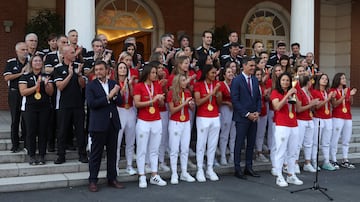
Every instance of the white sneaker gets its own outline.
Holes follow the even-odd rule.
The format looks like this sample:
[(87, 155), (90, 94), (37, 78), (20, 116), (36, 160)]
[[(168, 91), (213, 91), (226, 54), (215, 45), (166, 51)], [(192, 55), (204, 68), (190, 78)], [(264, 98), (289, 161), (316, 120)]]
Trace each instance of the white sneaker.
[(220, 164), (224, 166), (226, 166), (228, 164), (226, 158), (227, 157), (222, 157), (220, 161)]
[(156, 176), (152, 176), (150, 179), (150, 184), (152, 184), (160, 186), (166, 186), (167, 184), (167, 182), (162, 179), (159, 175), (154, 175)]
[(297, 185), (302, 185), (303, 183), (303, 181), (299, 180), (296, 175), (291, 175), (293, 176), (287, 176), (287, 180), (286, 178), (287, 183)]
[(300, 168), (299, 164), (295, 164), (295, 174), (300, 174), (301, 172), (300, 173)]
[(144, 176), (140, 176), (139, 179), (139, 188), (147, 188), (147, 185), (146, 176), (142, 175)]
[(319, 167), (316, 162), (317, 161), (312, 161), (312, 163), (311, 163), (314, 169), (318, 169), (316, 170), (321, 171), (320, 165)]
[(198, 167), (189, 159), (188, 158), (188, 163), (187, 164), (189, 169), (195, 169)]
[(261, 162), (269, 162), (269, 159), (265, 157), (266, 156), (261, 153), (260, 152), (257, 156), (256, 154), (256, 161)]
[(288, 185), (288, 184), (283, 177), (284, 176), (278, 176), (276, 179), (276, 184), (281, 187), (287, 187)]
[(305, 171), (314, 173), (315, 171), (316, 173), (316, 169), (312, 167), (313, 166), (309, 163), (310, 164), (304, 164), (303, 169)]
[(132, 166), (128, 166), (126, 170), (127, 173), (132, 176), (133, 175), (137, 174), (137, 172)]
[(271, 173), (273, 176), (277, 176), (277, 173), (275, 168), (271, 168)]
[(180, 176), (180, 180), (188, 182), (194, 182), (195, 180), (195, 178), (191, 176), (188, 172), (182, 172)]
[(177, 173), (173, 173), (171, 176), (171, 180), (170, 183), (173, 184), (178, 184), (179, 183), (178, 179), (179, 177)]
[(196, 174), (196, 178), (198, 182), (206, 182), (206, 178), (205, 178), (203, 169), (199, 169)]
[(212, 181), (218, 181), (219, 179), (219, 178), (215, 172), (211, 169), (208, 169), (206, 173), (206, 178), (210, 179)]
[(219, 167), (220, 165), (217, 159), (215, 157), (213, 166), (215, 167)]
[(159, 167), (159, 171), (169, 172), (170, 170), (170, 168), (165, 164), (167, 163), (160, 163)]
[(145, 173), (152, 173), (151, 167), (147, 164), (145, 166)]

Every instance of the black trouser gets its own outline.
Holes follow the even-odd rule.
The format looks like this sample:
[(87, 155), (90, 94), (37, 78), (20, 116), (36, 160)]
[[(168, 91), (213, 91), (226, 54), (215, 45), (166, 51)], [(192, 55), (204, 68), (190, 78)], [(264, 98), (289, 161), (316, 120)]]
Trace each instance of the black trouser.
[(56, 113), (55, 109), (51, 108), (49, 110), (49, 118), (47, 135), (47, 142), (48, 146), (54, 148), (55, 146), (56, 133), (57, 129), (56, 118)]
[[(21, 106), (21, 102), (22, 98), (20, 94), (18, 89), (10, 89), (8, 95), (8, 104), (10, 109), (11, 117), (11, 140), (13, 148), (18, 148), (19, 146), (19, 128), (21, 113), (21, 109), (20, 111)], [(22, 127), (22, 131), (24, 135), (25, 133), (25, 128)]]
[(60, 109), (57, 111), (58, 127), (57, 141), (58, 155), (61, 156), (65, 156), (65, 151), (66, 141), (68, 133), (68, 129), (73, 127), (74, 126), (75, 135), (76, 135), (78, 149), (79, 155), (86, 155), (86, 137), (84, 133), (84, 109), (81, 107), (77, 108), (74, 108)]
[(107, 178), (110, 182), (116, 179), (117, 174), (116, 173), (116, 151), (117, 147), (118, 131), (116, 131), (111, 121), (107, 131), (99, 132), (90, 132), (91, 142), (91, 147), (89, 159), (89, 170), (90, 174), (89, 178), (89, 182), (98, 182), (98, 175), (101, 163), (102, 154), (105, 146), (106, 146), (107, 162)]
[(46, 154), (47, 138), (47, 133), (50, 114), (50, 107), (44, 107), (43, 109), (39, 110), (32, 110), (27, 109), (24, 113), (24, 117), (26, 122), (27, 140), (27, 145), (28, 155), (31, 156), (35, 156), (36, 148), (36, 142), (37, 138), (35, 137), (38, 137), (38, 147), (40, 156), (44, 156)]

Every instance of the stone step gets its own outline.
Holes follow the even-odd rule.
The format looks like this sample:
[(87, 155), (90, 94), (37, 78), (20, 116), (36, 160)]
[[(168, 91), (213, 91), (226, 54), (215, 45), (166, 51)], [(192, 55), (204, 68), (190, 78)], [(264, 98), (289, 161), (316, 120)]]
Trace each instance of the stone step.
[[(14, 192), (19, 190), (24, 191), (44, 189), (58, 188), (80, 186), (88, 184), (88, 178), (89, 174), (88, 170), (83, 172), (60, 173), (54, 174), (44, 175), (26, 176), (12, 177), (0, 178), (0, 192)], [(231, 174), (234, 170), (233, 166), (229, 165), (230, 166), (221, 166), (213, 168), (217, 174), (218, 172), (220, 179), (222, 175)], [(129, 176), (123, 168), (118, 179), (121, 182), (138, 181), (138, 175)], [(253, 166), (255, 171), (270, 171), (271, 167), (271, 163), (263, 163), (255, 162)], [(360, 153), (353, 153), (349, 155), (349, 160), (354, 163), (360, 163)], [(106, 171), (100, 171), (99, 176), (99, 185), (106, 182)], [(158, 173), (168, 182), (171, 174), (170, 172), (160, 172)], [(189, 169), (188, 171), (195, 177), (196, 169)], [(147, 178), (149, 179), (150, 174), (147, 174)], [(339, 159), (341, 158), (338, 154)]]
[[(23, 150), (17, 153), (13, 153), (10, 151), (0, 151), (0, 164), (5, 163), (20, 163), (27, 162), (28, 160), (28, 156), (25, 150)], [(67, 151), (66, 156), (66, 160), (78, 160), (79, 156), (77, 152), (78, 151)], [(45, 159), (48, 161), (54, 161), (57, 157), (56, 152), (46, 153)]]

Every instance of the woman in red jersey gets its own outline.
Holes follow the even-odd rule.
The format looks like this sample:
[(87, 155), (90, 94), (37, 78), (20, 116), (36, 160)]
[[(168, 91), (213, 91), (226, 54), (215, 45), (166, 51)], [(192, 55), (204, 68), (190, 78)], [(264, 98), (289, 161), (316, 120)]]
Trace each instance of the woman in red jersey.
[(338, 169), (339, 165), (336, 158), (338, 142), (341, 136), (342, 140), (342, 150), (343, 160), (340, 167), (349, 168), (356, 168), (353, 164), (349, 162), (348, 157), (349, 143), (351, 138), (352, 130), (352, 122), (351, 105), (353, 100), (353, 96), (356, 94), (357, 90), (356, 88), (351, 89), (346, 86), (346, 77), (344, 73), (337, 73), (334, 77), (332, 82), (331, 91), (335, 93), (335, 96), (332, 100), (333, 112), (332, 110), (333, 124), (333, 132), (331, 140), (330, 151), (331, 158), (333, 166)]
[(151, 173), (150, 183), (161, 186), (165, 186), (167, 184), (158, 174), (158, 156), (160, 143), (161, 141), (162, 123), (160, 119), (160, 111), (159, 107), (164, 104), (164, 95), (160, 85), (156, 82), (157, 76), (157, 68), (152, 66), (149, 65), (145, 66), (138, 84), (137, 83), (134, 89), (134, 101), (135, 105), (138, 109), (138, 113), (136, 127), (136, 140), (137, 146), (136, 150), (137, 158), (137, 165), (139, 177), (139, 188), (147, 188), (145, 172), (145, 160), (146, 154), (148, 151), (151, 164), (151, 168), (152, 174)]
[[(274, 113), (275, 128), (274, 132), (275, 152), (274, 156), (275, 172), (276, 176), (277, 174), (276, 184), (281, 187), (285, 187), (288, 186), (288, 183), (299, 185), (304, 183), (296, 177), (295, 172), (295, 168), (296, 152), (298, 144), (298, 136), (299, 134), (296, 116), (296, 105), (288, 103), (289, 98), (295, 93), (296, 93), (296, 89), (291, 86), (292, 81), (291, 76), (287, 73), (282, 73), (276, 83), (276, 85), (271, 94), (271, 98), (273, 107), (275, 114)], [(287, 176), (286, 182), (283, 177), (282, 172), (282, 168), (285, 161), (286, 161), (288, 165)]]
[(118, 175), (120, 171), (119, 166), (120, 156), (121, 142), (125, 132), (125, 143), (126, 141), (125, 154), (127, 165), (126, 172), (130, 175), (134, 175), (137, 173), (132, 166), (133, 154), (134, 154), (135, 134), (136, 112), (133, 106), (133, 81), (128, 78), (128, 68), (126, 64), (122, 62), (120, 62), (115, 69), (116, 73), (115, 77), (121, 89), (121, 94), (123, 102), (122, 105), (118, 106), (117, 107), (121, 124), (121, 128), (118, 134), (117, 152), (117, 156), (116, 167)]
[(171, 178), (171, 184), (178, 184), (177, 163), (179, 149), (180, 147), (180, 159), (181, 171), (180, 180), (190, 182), (194, 182), (195, 180), (187, 171), (187, 166), (189, 147), (191, 134), (189, 109), (194, 111), (195, 104), (193, 100), (190, 92), (187, 88), (187, 79), (185, 75), (179, 74), (174, 77), (172, 87), (167, 96), (167, 100), (169, 104), (170, 118), (168, 131), (169, 131), (170, 160), (171, 169), (172, 173)]
[[(234, 152), (236, 133), (235, 123), (232, 119), (233, 115), (233, 110), (230, 93), (231, 92), (230, 85), (231, 87), (231, 82), (234, 77), (233, 71), (230, 65), (233, 62), (227, 62), (220, 77), (221, 82), (219, 82), (221, 86), (219, 92), (221, 93), (222, 101), (219, 109), (221, 116), (220, 114), (221, 131), (219, 136), (219, 140), (220, 158), (221, 156), (220, 163), (222, 165), (227, 165), (228, 162), (226, 158), (226, 153), (227, 145), (229, 144), (230, 155), (229, 158), (229, 162), (234, 162)], [(228, 138), (230, 133), (230, 139)]]
[(329, 154), (330, 142), (332, 134), (332, 126), (331, 104), (330, 102), (333, 96), (335, 95), (334, 92), (328, 92), (329, 88), (329, 77), (325, 74), (321, 74), (323, 75), (318, 76), (315, 83), (314, 88), (311, 92), (312, 96), (319, 99), (319, 103), (315, 108), (313, 122), (314, 120), (314, 128), (315, 126), (314, 134), (314, 138), (312, 150), (312, 162), (317, 168), (317, 162), (316, 162), (318, 142), (318, 135), (320, 135), (321, 145), (324, 160), (322, 165), (322, 169), (332, 171), (336, 170), (334, 166), (329, 162)]
[[(314, 129), (313, 114), (312, 109), (318, 104), (319, 100), (318, 98), (313, 98), (310, 92), (310, 88), (312, 84), (309, 76), (299, 76), (299, 82), (300, 88), (297, 92), (297, 116), (299, 132), (299, 138), (297, 150), (297, 161), (299, 158), (301, 146), (305, 147), (304, 148), (304, 153), (305, 163), (303, 167), (304, 171), (312, 172), (316, 172), (316, 170), (311, 163), (313, 141)], [(296, 162), (296, 167), (298, 167), (298, 162)], [(297, 172), (297, 168), (295, 171)]]
[(196, 157), (198, 170), (196, 174), (196, 179), (200, 182), (205, 182), (206, 180), (203, 169), (204, 154), (207, 146), (207, 168), (206, 177), (213, 181), (219, 180), (218, 175), (214, 172), (213, 167), (215, 157), (215, 153), (217, 146), (219, 136), (220, 126), (219, 112), (218, 108), (217, 95), (220, 85), (215, 81), (216, 75), (216, 68), (212, 65), (206, 65), (203, 67), (201, 79), (195, 84), (194, 92), (195, 102), (198, 108), (196, 118), (197, 135), (196, 152)]

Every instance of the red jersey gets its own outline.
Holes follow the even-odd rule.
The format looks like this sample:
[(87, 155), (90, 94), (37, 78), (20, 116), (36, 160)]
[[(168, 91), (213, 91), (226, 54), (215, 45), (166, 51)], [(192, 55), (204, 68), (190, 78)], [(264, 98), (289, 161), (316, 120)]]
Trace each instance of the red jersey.
[(138, 69), (132, 68), (130, 68), (129, 71), (129, 75), (128, 75), (131, 80), (132, 76), (134, 80), (138, 80), (139, 78), (139, 73)]
[(267, 101), (265, 99), (265, 95), (264, 91), (266, 90), (265, 86), (261, 85), (259, 85), (259, 90), (261, 94), (261, 111), (260, 116), (264, 116), (267, 115), (267, 110), (266, 103)]
[[(285, 104), (280, 110), (276, 111), (274, 111), (274, 121), (277, 126), (296, 127), (298, 126), (296, 117), (295, 108), (295, 104)], [(273, 90), (270, 97), (271, 99), (272, 100), (277, 99), (280, 101), (286, 96), (281, 94), (276, 90)], [(291, 109), (291, 114), (290, 112)]]
[[(167, 111), (166, 105), (165, 104), (161, 106), (159, 106), (160, 112), (164, 112)], [(157, 82), (160, 86), (162, 89), (164, 94), (164, 89), (159, 79)], [(167, 102), (165, 98), (164, 103), (166, 103)], [(167, 85), (166, 88), (168, 89)], [(167, 91), (166, 89), (165, 93)], [(166, 85), (168, 84), (163, 84)], [(165, 97), (166, 99), (166, 94)]]
[[(187, 105), (185, 105), (182, 110), (179, 111), (175, 113), (170, 116), (170, 120), (181, 122), (185, 122), (190, 120), (189, 117), (190, 117), (189, 112), (189, 106)], [(182, 98), (182, 93), (180, 93), (180, 102), (176, 103), (173, 103), (175, 108), (176, 107), (178, 106), (183, 102), (187, 99), (187, 98), (192, 97), (190, 92), (189, 90), (185, 90), (184, 93), (184, 98)], [(173, 102), (173, 92), (174, 91), (170, 90), (167, 95), (167, 101), (168, 103)], [(180, 120), (180, 117), (182, 113), (185, 117), (185, 120)]]
[[(217, 105), (216, 101), (216, 97), (215, 95), (211, 97), (211, 102), (210, 99), (208, 100), (203, 104), (199, 106), (198, 107), (197, 112), (197, 116), (200, 117), (218, 117), (219, 115), (218, 105)], [(203, 98), (207, 96), (215, 87), (217, 83), (217, 81), (213, 81), (209, 84), (208, 84), (204, 81), (200, 81), (196, 83), (194, 88), (194, 92), (199, 92), (200, 94), (200, 98)]]
[[(140, 95), (140, 101), (142, 102), (149, 101), (151, 97), (153, 98), (158, 94), (163, 94), (163, 92), (161, 86), (155, 81), (152, 86), (149, 86), (144, 83), (139, 83), (135, 85), (134, 90), (134, 96), (136, 95)], [(160, 113), (159, 104), (160, 103), (156, 102), (152, 104), (156, 112), (152, 113), (154, 114), (150, 113), (150, 106), (142, 107), (143, 108), (138, 108), (138, 118), (145, 121), (151, 121), (160, 120)]]
[(222, 95), (222, 101), (232, 102), (231, 101), (231, 97), (230, 92), (231, 92), (230, 88), (231, 84), (227, 84), (226, 81), (221, 81), (220, 84), (221, 85), (219, 89), (221, 91)]
[(340, 99), (345, 93), (345, 98), (343, 102), (338, 105), (337, 107), (333, 107), (332, 116), (332, 117), (336, 118), (347, 119), (352, 119), (351, 109), (350, 96), (350, 88), (347, 88), (343, 90), (336, 89), (332, 89), (329, 91), (333, 91), (336, 93), (335, 98), (336, 100)]
[[(123, 101), (121, 105), (118, 105), (118, 107), (124, 108), (128, 108), (133, 106), (133, 96), (131, 95), (129, 87), (127, 87), (127, 90), (123, 93), (122, 98)], [(125, 86), (124, 82), (120, 82), (119, 84), (120, 88), (120, 90)]]
[[(315, 110), (314, 117), (322, 119), (328, 119), (332, 117), (331, 112), (331, 107), (330, 102), (329, 100), (323, 107), (316, 109)], [(322, 91), (313, 89), (311, 92), (312, 95), (314, 99), (318, 98), (320, 102), (322, 102), (328, 98), (328, 92), (326, 91)]]
[[(298, 90), (297, 91), (297, 97), (300, 102), (301, 100), (301, 105), (304, 106), (308, 105), (310, 101), (312, 99), (311, 95), (307, 95), (301, 88)], [(300, 120), (309, 121), (307, 120), (312, 120), (312, 113), (310, 109), (309, 109), (302, 112), (297, 112), (297, 119)]]

